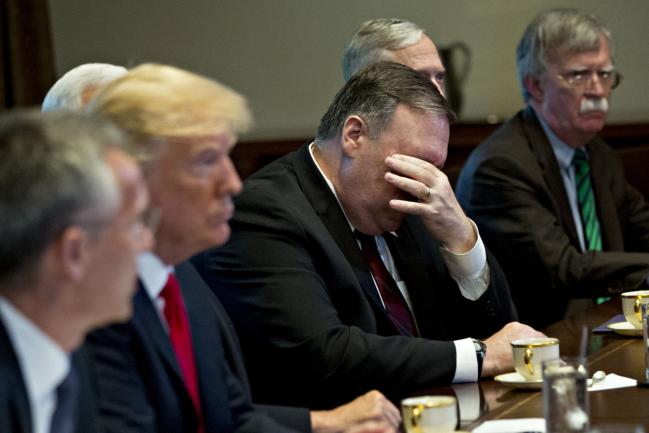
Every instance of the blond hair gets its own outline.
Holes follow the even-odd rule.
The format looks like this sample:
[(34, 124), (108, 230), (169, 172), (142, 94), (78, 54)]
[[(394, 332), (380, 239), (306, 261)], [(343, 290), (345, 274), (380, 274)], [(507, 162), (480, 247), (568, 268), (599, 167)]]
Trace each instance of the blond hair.
[[(94, 100), (88, 108), (92, 111), (97, 111), (110, 118), (131, 135), (139, 152), (150, 153), (149, 144), (153, 139), (168, 139), (198, 138), (226, 131), (236, 133), (244, 132), (251, 126), (252, 118), (245, 98), (230, 88), (211, 79), (175, 67), (157, 64), (144, 64), (131, 70), (126, 74), (109, 84)], [(146, 155), (135, 155), (146, 160)]]

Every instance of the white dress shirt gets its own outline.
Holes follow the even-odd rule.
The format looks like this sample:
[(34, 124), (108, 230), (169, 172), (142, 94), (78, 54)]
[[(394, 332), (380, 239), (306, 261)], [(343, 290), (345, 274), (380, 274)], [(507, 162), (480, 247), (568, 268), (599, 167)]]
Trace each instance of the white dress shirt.
[[(486, 290), (490, 281), (490, 274), (486, 256), (485, 248), (476, 225), (471, 221), (477, 236), (477, 241), (471, 250), (463, 254), (454, 253), (441, 246), (440, 251), (451, 276), (456, 281), (462, 295), (466, 298), (473, 301), (478, 299)], [(454, 341), (456, 352), (456, 368), (453, 383), (474, 381), (478, 379), (478, 366), (475, 348), (471, 337)], [(375, 236), (378, 250), (383, 262), (395, 281), (408, 305), (412, 311), (412, 306), (407, 288), (404, 281), (400, 277), (387, 244), (383, 236)], [(313, 154), (315, 143), (311, 143), (309, 149), (312, 160), (334, 195), (352, 231), (355, 229), (349, 220), (339, 200), (333, 185), (319, 166)], [(381, 296), (377, 287), (377, 293)], [(413, 319), (416, 320), (413, 313)]]
[[(537, 117), (550, 143), (558, 164), (570, 206), (572, 216), (582, 252), (586, 250), (583, 232), (583, 228), (579, 206), (576, 190), (575, 170), (572, 164), (572, 160), (574, 156), (575, 150), (557, 137), (545, 122), (537, 114)], [(584, 152), (588, 155), (586, 149), (583, 148)]]
[(149, 252), (145, 252), (138, 255), (137, 262), (138, 275), (146, 292), (156, 308), (159, 317), (164, 328), (168, 333), (168, 327), (164, 313), (164, 300), (160, 295), (167, 282), (169, 275), (174, 273), (174, 267), (165, 265), (155, 254)]
[(0, 318), (3, 322), (16, 354), (27, 390), (29, 400), (32, 423), (32, 432), (37, 433), (56, 433), (50, 431), (51, 419), (57, 404), (56, 389), (67, 376), (70, 368), (70, 360), (68, 355), (63, 349), (17, 309), (5, 298), (0, 295)]

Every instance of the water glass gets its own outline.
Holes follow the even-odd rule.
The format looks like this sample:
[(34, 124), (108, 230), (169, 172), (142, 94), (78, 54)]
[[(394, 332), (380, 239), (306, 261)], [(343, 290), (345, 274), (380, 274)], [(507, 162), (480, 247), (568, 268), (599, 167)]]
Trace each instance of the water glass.
[(542, 365), (543, 371), (543, 391), (544, 413), (547, 433), (587, 433), (589, 428), (589, 413), (587, 389), (587, 382), (588, 374), (584, 357), (565, 357), (544, 361)]

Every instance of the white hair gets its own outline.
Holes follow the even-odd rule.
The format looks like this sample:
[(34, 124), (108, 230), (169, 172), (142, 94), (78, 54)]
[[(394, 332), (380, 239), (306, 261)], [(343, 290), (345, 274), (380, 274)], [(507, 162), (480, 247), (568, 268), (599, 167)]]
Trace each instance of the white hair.
[(42, 111), (49, 111), (63, 109), (74, 111), (80, 111), (85, 108), (84, 93), (90, 89), (94, 92), (112, 81), (128, 72), (126, 68), (110, 64), (102, 63), (88, 63), (76, 67), (70, 70), (61, 77), (51, 88), (48, 92), (42, 104)]
[(394, 61), (390, 52), (415, 44), (420, 40), (425, 31), (410, 21), (396, 18), (380, 18), (364, 22), (351, 39), (343, 52), (342, 63), (343, 74), (345, 81), (365, 67), (380, 61)]

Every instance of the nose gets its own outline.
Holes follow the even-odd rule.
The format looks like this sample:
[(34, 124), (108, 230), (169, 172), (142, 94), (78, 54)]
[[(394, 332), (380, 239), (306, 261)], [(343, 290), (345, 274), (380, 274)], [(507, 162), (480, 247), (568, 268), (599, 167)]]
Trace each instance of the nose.
[(586, 93), (587, 95), (600, 97), (606, 95), (609, 89), (603, 82), (599, 76), (595, 72), (591, 77), (587, 84), (586, 89)]
[(217, 184), (217, 189), (220, 194), (229, 195), (238, 195), (242, 190), (242, 183), (240, 178), (230, 158), (228, 157), (223, 166), (223, 175), (216, 180)]

